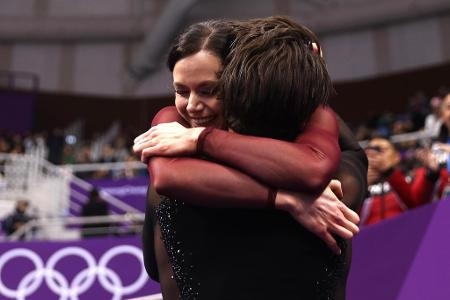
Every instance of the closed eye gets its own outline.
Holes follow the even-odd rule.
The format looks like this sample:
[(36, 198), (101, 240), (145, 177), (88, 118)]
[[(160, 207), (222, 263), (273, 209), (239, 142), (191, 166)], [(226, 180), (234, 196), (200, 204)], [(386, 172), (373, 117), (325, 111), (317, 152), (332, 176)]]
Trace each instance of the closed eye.
[(199, 94), (204, 97), (210, 97), (215, 95), (215, 89), (210, 89), (206, 90), (203, 90), (199, 91)]
[(216, 95), (217, 93), (217, 88), (216, 86), (210, 87), (212, 86), (206, 86), (208, 87), (203, 87), (200, 89), (199, 90), (199, 94), (202, 96), (207, 97), (211, 97)]
[(189, 97), (189, 93), (191, 93), (187, 90), (176, 89), (175, 92), (177, 94), (183, 97)]

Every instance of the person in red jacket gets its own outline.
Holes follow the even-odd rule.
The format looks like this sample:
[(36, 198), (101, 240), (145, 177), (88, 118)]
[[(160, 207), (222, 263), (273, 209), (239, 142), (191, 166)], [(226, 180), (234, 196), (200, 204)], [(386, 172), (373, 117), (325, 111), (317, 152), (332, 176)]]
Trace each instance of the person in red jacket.
[(365, 202), (360, 213), (362, 225), (368, 225), (377, 223), (383, 220), (397, 216), (405, 211), (419, 206), (429, 202), (432, 200), (435, 183), (437, 178), (436, 173), (431, 170), (432, 160), (426, 161), (425, 158), (429, 158), (425, 153), (419, 154), (419, 158), (426, 166), (417, 168), (413, 170), (413, 179), (409, 182), (399, 166), (400, 160), (400, 154), (392, 143), (388, 140), (384, 138), (374, 138), (369, 143), (366, 149), (369, 165), (368, 171), (369, 197)]
[(430, 160), (437, 160), (439, 164), (435, 169), (439, 172), (439, 179), (437, 184), (437, 188), (433, 199), (440, 199), (447, 198), (450, 194), (450, 185), (449, 174), (448, 169), (450, 165), (447, 161), (449, 156), (450, 150), (450, 133), (450, 92), (447, 92), (443, 99), (441, 103), (440, 110), (440, 116), (442, 123), (438, 136), (435, 142), (432, 147), (432, 150), (424, 151), (423, 155), (425, 159)]

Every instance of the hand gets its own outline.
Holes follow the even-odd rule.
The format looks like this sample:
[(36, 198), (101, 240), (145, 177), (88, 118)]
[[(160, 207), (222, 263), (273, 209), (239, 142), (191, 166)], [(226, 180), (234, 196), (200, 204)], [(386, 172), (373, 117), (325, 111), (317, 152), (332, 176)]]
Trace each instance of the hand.
[(450, 153), (450, 146), (449, 144), (441, 143), (436, 143), (434, 144), (433, 145), (433, 146), (440, 150), (445, 152)]
[(433, 171), (436, 172), (439, 170), (439, 163), (437, 157), (428, 149), (418, 149), (416, 152), (416, 157), (424, 166)]
[(141, 156), (141, 161), (145, 162), (150, 158), (154, 156), (177, 156), (194, 154), (196, 151), (198, 137), (203, 130), (203, 127), (193, 128), (187, 128), (176, 122), (172, 122), (170, 123), (163, 123), (153, 127), (146, 132), (135, 138), (133, 148), (133, 152)]
[(390, 169), (391, 168), (395, 167), (400, 161), (400, 156), (395, 154), (385, 153), (376, 153), (378, 154), (368, 155), (368, 157), (369, 165), (374, 169), (382, 173), (383, 173)]
[(359, 230), (357, 225), (359, 222), (359, 217), (356, 213), (345, 206), (339, 199), (342, 195), (342, 189), (338, 180), (332, 180), (328, 186), (319, 197), (311, 195), (281, 191), (277, 193), (275, 204), (277, 208), (284, 210), (290, 213), (295, 220), (324, 241), (336, 254), (340, 254), (341, 250), (338, 246), (336, 241), (332, 235), (335, 234), (345, 239), (351, 239)]
[(381, 181), (382, 176), (380, 172), (369, 165), (367, 173), (367, 178), (368, 184), (369, 186), (379, 182), (380, 181)]

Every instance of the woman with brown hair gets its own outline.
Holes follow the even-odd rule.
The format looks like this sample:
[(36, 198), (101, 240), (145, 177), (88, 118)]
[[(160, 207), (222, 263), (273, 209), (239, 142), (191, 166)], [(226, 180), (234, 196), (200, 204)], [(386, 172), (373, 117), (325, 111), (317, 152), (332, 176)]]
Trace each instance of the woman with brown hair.
[[(314, 230), (335, 249), (331, 232), (350, 238), (356, 231), (357, 217), (338, 201), (334, 201), (328, 190), (314, 202), (310, 194), (320, 192), (326, 186), (337, 167), (339, 149), (337, 145), (337, 126), (332, 112), (327, 108), (320, 107), (327, 99), (328, 94), (320, 92), (313, 80), (319, 75), (313, 68), (325, 66), (313, 45), (320, 45), (306, 33), (303, 41), (296, 30), (290, 27), (290, 21), (282, 18), (271, 18), (252, 26), (264, 34), (272, 34), (271, 38), (288, 41), (288, 45), (306, 58), (294, 61), (291, 69), (284, 69), (301, 82), (299, 76), (310, 74), (310, 86), (282, 84), (276, 81), (268, 82), (267, 94), (273, 91), (277, 96), (269, 94), (261, 109), (255, 108), (259, 115), (267, 115), (268, 110), (277, 107), (273, 100), (283, 99), (284, 112), (288, 109), (301, 109), (297, 102), (304, 99), (308, 107), (303, 107), (305, 113), (291, 115), (297, 125), (296, 131), (302, 130), (302, 135), (295, 139), (295, 143), (259, 137), (248, 137), (211, 128), (192, 128), (187, 134), (178, 124), (163, 124), (137, 139), (136, 151), (143, 151), (144, 156), (184, 154), (195, 152), (221, 161), (229, 166), (193, 158), (152, 157), (149, 167), (153, 184), (160, 193), (184, 201), (164, 200), (159, 206), (158, 218), (180, 292), (183, 298), (228, 299), (264, 298), (276, 296), (287, 299), (294, 296), (317, 296), (322, 287), (325, 293), (334, 292), (327, 282), (337, 272), (328, 268), (337, 259), (316, 236), (304, 228)], [(206, 23), (194, 25), (179, 38), (169, 56), (169, 66), (173, 72), (176, 92), (176, 108), (166, 108), (155, 117), (153, 125), (175, 120), (188, 127), (212, 125), (221, 128), (221, 105), (227, 105), (227, 98), (217, 99), (216, 92), (223, 61), (232, 60), (225, 51), (206, 49), (213, 36)], [(266, 121), (277, 127), (276, 133), (269, 132), (266, 136), (292, 140), (290, 123), (277, 116)], [(283, 211), (236, 209), (210, 209), (189, 205), (183, 202), (206, 206), (218, 206), (259, 208), (268, 206), (288, 210), (304, 227), (300, 226)], [(251, 120), (244, 126), (233, 128), (232, 123), (233, 107), (225, 113), (233, 130), (259, 130), (258, 120), (247, 115), (242, 120)], [(225, 45), (234, 39), (235, 27), (232, 23), (232, 31), (222, 35)], [(165, 143), (163, 136), (178, 142), (166, 144), (165, 151), (154, 147)], [(198, 43), (185, 43), (193, 47), (182, 47), (189, 37), (197, 38)], [(252, 99), (259, 100), (258, 89), (253, 89), (248, 95), (256, 95)], [(267, 44), (268, 57), (274, 47), (281, 45)], [(276, 276), (264, 276), (261, 268)], [(309, 194), (301, 195), (292, 191), (304, 191)], [(274, 68), (268, 75), (281, 71)], [(249, 52), (247, 57), (251, 59), (253, 54)], [(224, 75), (229, 67), (225, 64)], [(248, 113), (252, 113), (250, 102)], [(296, 66), (302, 71), (296, 73)], [(258, 31), (253, 33), (256, 40)]]

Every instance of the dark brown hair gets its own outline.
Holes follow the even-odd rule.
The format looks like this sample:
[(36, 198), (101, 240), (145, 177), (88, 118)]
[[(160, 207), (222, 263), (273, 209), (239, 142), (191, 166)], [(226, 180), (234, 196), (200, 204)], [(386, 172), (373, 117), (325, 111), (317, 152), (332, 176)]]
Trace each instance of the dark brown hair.
[(215, 55), (220, 59), (222, 63), (229, 53), (230, 45), (234, 39), (234, 27), (235, 23), (233, 21), (223, 20), (211, 20), (194, 24), (188, 27), (184, 32), (180, 34), (172, 45), (170, 49), (167, 61), (167, 65), (170, 71), (172, 72), (176, 63), (180, 60), (196, 53), (202, 50), (208, 51)]
[[(315, 35), (307, 28), (285, 17), (270, 17), (262, 19), (257, 19), (242, 23), (239, 27), (235, 27), (236, 37), (231, 50), (224, 63), (225, 67), (221, 77), (220, 96), (223, 100), (225, 117), (230, 128), (239, 133), (268, 137), (287, 140), (292, 140), (302, 130), (312, 114), (319, 105), (325, 105), (333, 89), (324, 61), (320, 54), (320, 45)], [(313, 42), (317, 46), (317, 50), (313, 51)]]

